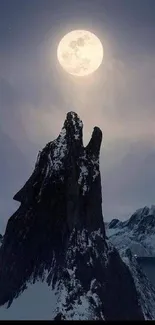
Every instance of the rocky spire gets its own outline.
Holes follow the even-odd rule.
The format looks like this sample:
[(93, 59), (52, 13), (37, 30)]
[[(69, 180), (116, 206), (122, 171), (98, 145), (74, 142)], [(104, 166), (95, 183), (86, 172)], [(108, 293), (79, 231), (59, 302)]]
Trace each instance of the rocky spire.
[(133, 319), (144, 319), (139, 305), (134, 282), (128, 269), (122, 261), (115, 248), (108, 243), (105, 238), (105, 231), (102, 213), (102, 206), (101, 183), (99, 167), (99, 156), (102, 137), (101, 129), (95, 127), (89, 144), (84, 148), (82, 138), (82, 130), (83, 124), (75, 112), (68, 113), (61, 132), (57, 139), (47, 144), (38, 156), (34, 171), (29, 179), (23, 187), (13, 198), (22, 204), (8, 221), (0, 250), (0, 305), (6, 303), (11, 304), (26, 287), (28, 281), (35, 282), (36, 280), (45, 281), (53, 288), (57, 289), (58, 301), (55, 313), (56, 319)]
[[(100, 129), (95, 127), (91, 138), (86, 148), (83, 147), (82, 132), (83, 124), (76, 113), (72, 112), (68, 113), (61, 132), (57, 139), (47, 144), (38, 157), (34, 172), (28, 181), (24, 186), (14, 197), (14, 199), (22, 203), (31, 202), (31, 200), (40, 206), (44, 205), (44, 199), (46, 202), (49, 195), (50, 195), (49, 201), (61, 202), (63, 200), (66, 211), (63, 212), (65, 226), (67, 222), (69, 228), (76, 226), (76, 228), (85, 226), (87, 230), (95, 230), (101, 228), (104, 233), (104, 227), (101, 204), (102, 206), (101, 185), (99, 166), (99, 156), (102, 137), (102, 133)], [(53, 214), (53, 220), (56, 218)]]

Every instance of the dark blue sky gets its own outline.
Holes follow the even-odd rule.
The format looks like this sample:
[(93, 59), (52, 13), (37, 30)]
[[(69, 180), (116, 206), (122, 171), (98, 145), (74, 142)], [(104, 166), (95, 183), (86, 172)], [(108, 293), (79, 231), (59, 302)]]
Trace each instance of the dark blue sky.
[[(3, 232), (10, 214), (17, 208), (12, 198), (29, 176), (33, 168), (37, 153), (46, 143), (58, 135), (67, 111), (72, 110), (77, 111), (83, 120), (85, 141), (89, 139), (92, 127), (96, 124), (102, 128), (104, 138), (101, 156), (101, 163), (103, 194), (103, 209), (106, 220), (116, 217), (125, 218), (136, 209), (146, 204), (153, 204), (155, 196), (154, 184), (155, 180), (155, 130), (154, 126), (155, 108), (155, 0), (149, 0), (56, 0), (0, 0), (0, 151), (1, 155), (0, 162), (0, 226)], [(102, 41), (104, 48), (104, 63), (92, 77), (79, 81), (66, 75), (57, 64), (56, 51), (58, 43), (63, 35), (73, 29), (86, 29), (95, 33)]]

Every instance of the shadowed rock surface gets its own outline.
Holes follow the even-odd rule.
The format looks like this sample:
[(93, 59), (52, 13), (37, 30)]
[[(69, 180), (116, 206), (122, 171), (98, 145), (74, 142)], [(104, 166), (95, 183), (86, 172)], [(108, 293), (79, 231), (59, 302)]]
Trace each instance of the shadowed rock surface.
[(75, 112), (68, 113), (61, 132), (57, 139), (47, 144), (38, 156), (34, 171), (29, 179), (23, 187), (13, 198), (22, 203), (17, 211), (12, 215), (8, 222), (0, 250), (0, 306), (7, 302), (9, 307), (13, 300), (26, 289), (28, 282), (45, 281), (51, 286), (51, 290), (55, 289), (58, 297), (55, 312), (51, 318), (60, 319), (91, 320), (143, 320), (144, 318), (139, 302), (135, 285), (129, 269), (122, 260), (117, 251), (105, 238), (105, 229), (103, 220), (102, 209), (101, 181), (99, 167), (99, 156), (102, 137), (101, 129), (95, 127), (89, 144), (84, 148), (82, 138), (82, 122)]

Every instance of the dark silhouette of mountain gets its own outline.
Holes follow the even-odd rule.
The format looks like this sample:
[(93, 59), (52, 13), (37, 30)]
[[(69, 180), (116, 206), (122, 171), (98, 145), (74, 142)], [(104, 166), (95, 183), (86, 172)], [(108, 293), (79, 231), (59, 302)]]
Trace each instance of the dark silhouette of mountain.
[(23, 187), (13, 198), (21, 203), (19, 208), (11, 217), (8, 222), (0, 250), (0, 306), (8, 302), (8, 308), (14, 299), (18, 299), (19, 294), (26, 290), (28, 282), (46, 281), (51, 288), (56, 291), (58, 297), (55, 312), (50, 319), (103, 320), (143, 320), (144, 318), (133, 276), (115, 248), (106, 239), (102, 211), (101, 181), (99, 167), (99, 156), (102, 137), (102, 133), (99, 128), (95, 127), (89, 144), (84, 148), (82, 138), (82, 132), (83, 124), (75, 112), (68, 113), (61, 132), (57, 139), (47, 144), (38, 156), (34, 171), (29, 179)]

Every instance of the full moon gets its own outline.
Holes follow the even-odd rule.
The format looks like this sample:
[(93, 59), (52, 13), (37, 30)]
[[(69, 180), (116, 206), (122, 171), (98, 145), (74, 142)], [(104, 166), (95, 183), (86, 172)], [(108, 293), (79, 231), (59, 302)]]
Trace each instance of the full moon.
[(92, 33), (88, 31), (82, 30), (74, 30), (65, 35), (61, 40), (58, 46), (57, 51), (57, 57), (60, 64), (66, 72), (70, 73), (69, 74), (81, 77), (91, 74), (98, 69), (102, 62), (104, 53), (102, 44), (98, 37)]

